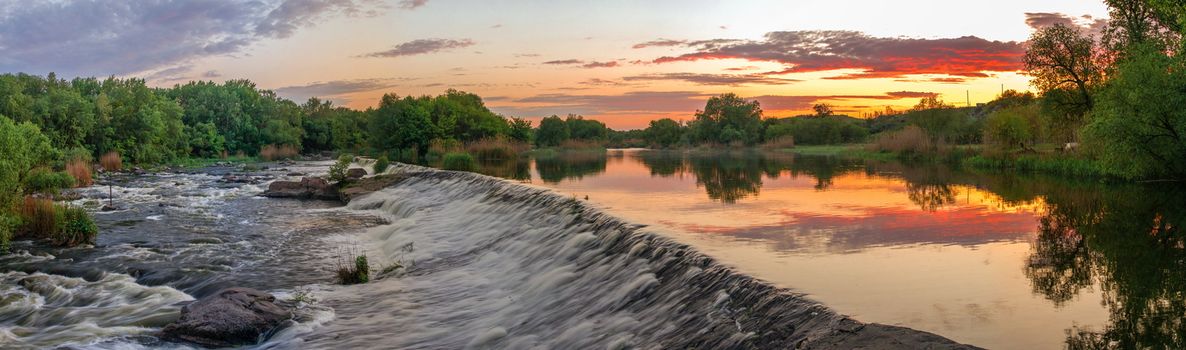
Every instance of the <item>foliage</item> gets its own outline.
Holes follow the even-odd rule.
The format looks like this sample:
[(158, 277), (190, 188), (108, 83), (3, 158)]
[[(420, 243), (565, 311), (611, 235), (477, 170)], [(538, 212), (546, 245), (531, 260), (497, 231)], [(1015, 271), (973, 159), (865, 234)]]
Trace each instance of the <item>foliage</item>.
[(38, 127), (29, 122), (15, 123), (6, 117), (0, 116), (0, 155), (0, 188), (0, 213), (15, 203), (30, 170), (40, 166), (48, 166), (55, 159), (57, 151), (51, 146), (49, 138), (42, 134)]
[(510, 130), (508, 136), (513, 140), (529, 144), (533, 143), (534, 137), (534, 130), (533, 132), (531, 121), (520, 118), (510, 118)]
[(661, 148), (670, 148), (680, 143), (685, 133), (685, 128), (678, 122), (669, 118), (662, 118), (664, 119), (652, 120), (644, 132), (644, 138), (650, 146)]
[(347, 171), (350, 165), (354, 161), (354, 156), (347, 154), (342, 154), (338, 159), (329, 169), (328, 174), (329, 181), (334, 182), (341, 182), (347, 180)]
[(700, 143), (713, 143), (731, 145), (743, 145), (752, 146), (761, 141), (762, 133), (762, 111), (757, 100), (748, 101), (735, 94), (730, 93), (712, 97), (708, 100), (704, 110), (697, 112), (693, 121), (688, 126), (690, 134), (693, 140)]
[(381, 174), (385, 172), (390, 165), (390, 161), (386, 155), (382, 155), (376, 159), (376, 161), (373, 165), (373, 170), (374, 174)]
[(406, 97), (402, 99), (393, 94), (386, 94), (381, 99), (379, 107), (373, 111), (370, 127), (371, 133), (370, 138), (372, 146), (381, 149), (389, 150), (394, 149), (416, 149), (423, 154), (427, 149), (430, 141), (439, 138), (441, 131), (434, 123), (428, 109), (433, 101), (427, 97), (418, 98)]
[(29, 171), (25, 179), (24, 188), (27, 194), (37, 193), (56, 194), (62, 189), (73, 188), (76, 183), (75, 179), (71, 175), (64, 172), (56, 172), (44, 167), (38, 167)]
[(100, 158), (100, 164), (104, 170), (109, 171), (120, 171), (122, 168), (122, 156), (117, 152), (113, 151), (105, 154)]
[(806, 116), (777, 119), (769, 119), (765, 121), (767, 125), (765, 135), (767, 142), (790, 137), (794, 139), (796, 144), (807, 145), (819, 145), (863, 142), (868, 136), (868, 132), (863, 123), (853, 118), (842, 116)]
[(467, 152), (475, 156), (479, 159), (516, 159), (520, 154), (528, 151), (530, 147), (529, 145), (520, 141), (508, 139), (505, 137), (489, 137), (469, 143), (465, 148)]
[(892, 152), (909, 156), (913, 156), (927, 154), (934, 150), (934, 145), (923, 129), (914, 125), (910, 125), (898, 131), (890, 131), (878, 135), (870, 146), (870, 151), (888, 152)]
[(88, 213), (83, 208), (71, 207), (58, 207), (58, 212), (62, 213), (64, 219), (61, 229), (55, 232), (50, 238), (55, 244), (62, 246), (74, 246), (82, 244), (93, 244), (98, 234), (98, 228)]
[(364, 255), (359, 255), (354, 257), (352, 263), (344, 263), (339, 260), (337, 271), (338, 279), (339, 283), (344, 285), (361, 284), (369, 283), (369, 274), (370, 272), (368, 258)]
[(1186, 59), (1181, 56), (1172, 57), (1151, 49), (1131, 53), (1131, 57), (1120, 63), (1101, 94), (1098, 108), (1093, 113), (1093, 117), (1084, 130), (1085, 141), (1093, 144), (1106, 171), (1128, 178), (1153, 177), (1186, 178), (1186, 117), (1186, 111), (1180, 107), (1186, 104), (1186, 71)]
[(1055, 98), (1050, 101), (1058, 101), (1054, 104), (1057, 113), (1064, 114), (1069, 121), (1079, 122), (1084, 114), (1092, 109), (1094, 104), (1092, 91), (1103, 77), (1103, 71), (1097, 63), (1095, 44), (1092, 38), (1081, 33), (1078, 28), (1059, 23), (1036, 30), (1029, 40), (1029, 48), (1024, 57), (1025, 70), (1033, 77), (1031, 84), (1044, 94)]
[(994, 111), (986, 119), (984, 130), (984, 139), (986, 143), (992, 144), (999, 148), (1008, 149), (1033, 140), (1034, 131), (1030, 124), (1030, 118), (1026, 117), (1037, 112), (1033, 106), (1016, 106)]
[(281, 159), (290, 159), (300, 154), (295, 146), (289, 145), (273, 145), (269, 144), (262, 147), (259, 153), (261, 159), (269, 161)]
[(556, 115), (543, 118), (540, 122), (538, 130), (536, 132), (535, 141), (537, 146), (546, 147), (554, 147), (571, 137), (571, 133), (567, 123)]
[(467, 153), (459, 152), (452, 153), (449, 153), (444, 156), (442, 162), (442, 169), (460, 171), (473, 171), (477, 169), (477, 163), (473, 156)]

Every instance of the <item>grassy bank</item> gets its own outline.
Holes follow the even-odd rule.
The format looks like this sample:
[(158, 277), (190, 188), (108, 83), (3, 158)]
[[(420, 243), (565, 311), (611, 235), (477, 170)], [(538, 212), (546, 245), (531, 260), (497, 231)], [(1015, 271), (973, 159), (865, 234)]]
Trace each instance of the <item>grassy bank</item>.
[(973, 170), (1036, 173), (1083, 178), (1109, 179), (1116, 177), (1105, 172), (1098, 162), (1078, 154), (1057, 153), (1057, 148), (1049, 145), (1042, 145), (1035, 147), (1035, 152), (1023, 154), (1009, 154), (997, 156), (984, 156), (982, 145), (967, 145), (956, 147), (942, 154), (926, 154), (880, 151), (870, 151), (866, 144), (847, 144), (841, 145), (797, 146), (779, 151), (815, 156), (837, 156), (886, 161), (892, 160), (913, 161), (921, 161), (945, 163)]

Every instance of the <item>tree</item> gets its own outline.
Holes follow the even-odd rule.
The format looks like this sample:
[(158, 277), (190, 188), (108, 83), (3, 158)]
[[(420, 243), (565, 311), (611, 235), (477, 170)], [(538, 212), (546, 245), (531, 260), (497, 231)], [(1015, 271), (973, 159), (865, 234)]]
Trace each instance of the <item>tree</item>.
[(1096, 146), (1100, 160), (1107, 171), (1129, 178), (1152, 177), (1186, 178), (1186, 128), (1186, 110), (1180, 108), (1186, 103), (1186, 63), (1186, 58), (1180, 55), (1169, 56), (1153, 47), (1133, 52), (1117, 66), (1116, 72), (1101, 93), (1100, 104), (1083, 132), (1086, 141)]
[(683, 132), (683, 128), (678, 121), (668, 118), (654, 120), (650, 121), (648, 128), (645, 129), (644, 133), (647, 143), (653, 146), (664, 148), (670, 147), (678, 143), (681, 139)]
[(558, 146), (562, 143), (570, 138), (570, 132), (568, 124), (563, 120), (557, 116), (553, 115), (542, 119), (540, 123), (539, 128), (536, 132), (536, 142), (538, 146), (545, 147), (551, 147)]
[(748, 101), (734, 94), (730, 93), (710, 98), (706, 103), (705, 109), (696, 113), (694, 121), (688, 126), (695, 140), (701, 142), (713, 142), (727, 144), (734, 143), (753, 145), (761, 141), (762, 129), (762, 111), (757, 100)]
[(1033, 107), (1011, 107), (992, 112), (986, 119), (984, 130), (984, 141), (1003, 149), (1009, 149), (1020, 145), (1025, 148), (1024, 143), (1028, 142), (1032, 140), (1033, 134), (1027, 114), (1033, 114)]
[(512, 117), (510, 123), (509, 137), (514, 140), (526, 143), (530, 143), (533, 141), (534, 133), (532, 127), (531, 121), (520, 118)]
[(418, 99), (410, 97), (400, 98), (393, 94), (385, 94), (381, 99), (379, 107), (372, 111), (370, 130), (372, 146), (382, 150), (395, 150), (416, 149), (421, 155), (426, 152), (430, 141), (442, 135), (430, 118), (430, 115), (426, 107), (431, 101), (426, 97)]
[(1083, 35), (1078, 29), (1062, 24), (1057, 24), (1036, 30), (1029, 40), (1030, 46), (1023, 59), (1027, 73), (1033, 77), (1031, 83), (1044, 95), (1057, 98), (1058, 107), (1071, 123), (1078, 124), (1084, 115), (1094, 107), (1093, 90), (1103, 77), (1101, 68), (1097, 65), (1095, 44), (1091, 37)]
[(960, 125), (962, 116), (955, 109), (953, 105), (947, 104), (942, 100), (933, 96), (920, 99), (920, 101), (911, 111), (908, 116), (909, 122), (925, 130), (933, 144), (938, 144), (940, 140), (945, 142), (950, 140)]
[(834, 114), (833, 108), (830, 105), (821, 103), (822, 104), (817, 104), (813, 106), (813, 110), (816, 116), (822, 117), (826, 116), (830, 116)]

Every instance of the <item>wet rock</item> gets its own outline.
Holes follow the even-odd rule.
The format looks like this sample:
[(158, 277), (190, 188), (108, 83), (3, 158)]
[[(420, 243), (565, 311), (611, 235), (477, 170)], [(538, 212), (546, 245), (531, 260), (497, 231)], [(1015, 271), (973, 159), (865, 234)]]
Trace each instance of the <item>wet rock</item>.
[(323, 178), (315, 177), (305, 177), (300, 181), (275, 181), (271, 183), (266, 191), (260, 195), (273, 198), (289, 198), (338, 200), (338, 189)]
[(350, 184), (340, 191), (340, 198), (343, 202), (347, 202), (362, 195), (377, 191), (395, 184), (407, 176), (400, 174), (391, 174), (389, 175), (379, 175), (369, 178), (365, 178)]
[(303, 176), (307, 174), (300, 172), (299, 172), (291, 172), (286, 175), (288, 176)]
[(363, 178), (367, 175), (367, 170), (360, 168), (352, 168), (347, 170), (346, 174), (347, 178), (355, 180)]
[(224, 347), (253, 344), (270, 335), (292, 318), (292, 311), (275, 304), (275, 297), (262, 291), (246, 288), (228, 288), (182, 307), (180, 319), (162, 328), (163, 339), (178, 340), (209, 347)]

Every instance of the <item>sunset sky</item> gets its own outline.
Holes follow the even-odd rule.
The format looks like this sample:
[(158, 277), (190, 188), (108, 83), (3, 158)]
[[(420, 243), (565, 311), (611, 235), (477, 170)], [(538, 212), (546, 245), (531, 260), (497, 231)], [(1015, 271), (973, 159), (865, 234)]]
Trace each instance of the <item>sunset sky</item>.
[(1017, 73), (1025, 41), (1035, 27), (1066, 21), (1096, 32), (1107, 11), (1101, 1), (1072, 0), (956, 2), (948, 1), (634, 1), (368, 0), (216, 1), (211, 0), (145, 1), (46, 1), (0, 0), (0, 72), (55, 73), (60, 77), (113, 75), (143, 77), (157, 87), (192, 80), (248, 79), (299, 102), (316, 95), (358, 109), (374, 106), (382, 94), (414, 95), (439, 94), (450, 87), (479, 94), (496, 113), (532, 118), (576, 112), (620, 129), (644, 127), (649, 120), (661, 117), (688, 119), (713, 94), (729, 92), (760, 100), (767, 116), (788, 116), (807, 111), (813, 103), (832, 103), (839, 112), (853, 114), (912, 105), (931, 93), (955, 104), (986, 102), (1005, 89), (1029, 89), (1027, 78)]

